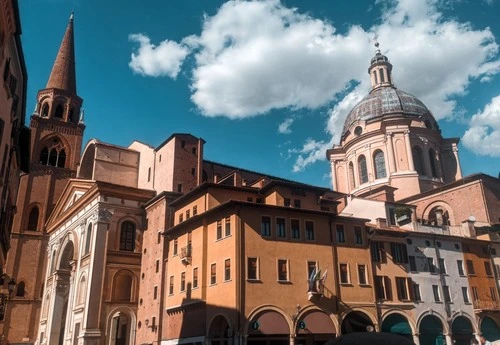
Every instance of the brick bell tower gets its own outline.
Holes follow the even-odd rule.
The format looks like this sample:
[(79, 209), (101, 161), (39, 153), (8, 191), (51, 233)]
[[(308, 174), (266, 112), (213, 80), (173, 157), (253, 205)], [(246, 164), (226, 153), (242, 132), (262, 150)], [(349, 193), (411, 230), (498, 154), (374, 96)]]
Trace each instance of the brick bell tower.
[(69, 179), (76, 176), (76, 170), (80, 159), (83, 133), (85, 128), (81, 108), (83, 100), (77, 95), (76, 86), (73, 22), (72, 13), (46, 86), (38, 92), (36, 106), (30, 122), (31, 136), (31, 160), (29, 173), (21, 177), (16, 212), (13, 222), (11, 248), (8, 254), (4, 278), (4, 286), (12, 279), (16, 280), (17, 286), (8, 303), (4, 313), (0, 312), (0, 331), (10, 343), (34, 342), (37, 336), (47, 258), (47, 245), (48, 237), (44, 225)]

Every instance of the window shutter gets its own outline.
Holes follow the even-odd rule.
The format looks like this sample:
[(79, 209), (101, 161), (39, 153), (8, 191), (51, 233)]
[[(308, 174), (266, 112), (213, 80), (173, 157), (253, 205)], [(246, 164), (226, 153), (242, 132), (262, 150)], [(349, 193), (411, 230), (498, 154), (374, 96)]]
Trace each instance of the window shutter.
[(402, 244), (403, 252), (403, 261), (406, 265), (408, 263), (408, 259), (407, 248), (406, 244)]
[(388, 300), (392, 300), (393, 298), (392, 294), (392, 290), (391, 281), (389, 277), (385, 276), (384, 277), (384, 283), (386, 298)]
[(407, 278), (408, 294), (408, 296), (409, 300), (413, 301), (415, 300), (414, 295), (413, 286), (413, 282), (411, 278)]
[(383, 263), (387, 263), (387, 254), (384, 247), (384, 242), (379, 242), (379, 246), (381, 261)]

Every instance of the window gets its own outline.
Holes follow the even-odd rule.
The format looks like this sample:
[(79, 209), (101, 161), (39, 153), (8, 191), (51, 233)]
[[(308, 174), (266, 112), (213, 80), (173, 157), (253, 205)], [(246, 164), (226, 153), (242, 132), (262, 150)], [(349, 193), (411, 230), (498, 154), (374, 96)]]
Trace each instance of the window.
[(196, 147), (192, 147), (192, 154), (195, 155), (197, 154), (197, 150)]
[(154, 286), (153, 295), (153, 299), (156, 300), (157, 298), (158, 287), (156, 286)]
[(186, 209), (186, 220), (190, 218), (191, 217), (189, 208), (187, 211)]
[(291, 205), (291, 203), (290, 198), (284, 198), (284, 206), (286, 207), (290, 207)]
[(170, 276), (169, 283), (169, 293), (171, 296), (174, 292), (174, 276)]
[(462, 260), (457, 260), (457, 262), (458, 272), (460, 276), (465, 276), (463, 262)]
[(183, 213), (180, 213), (178, 219), (179, 217), (179, 223), (182, 223), (184, 219), (183, 218)]
[(314, 272), (315, 274), (317, 267), (317, 262), (315, 261), (307, 261), (307, 276), (309, 280), (312, 276)]
[(161, 231), (159, 231), (157, 235), (157, 243), (159, 244), (161, 243), (162, 235)]
[(288, 268), (288, 260), (282, 259), (278, 259), (278, 281), (289, 281)]
[(173, 244), (173, 256), (178, 255), (178, 239), (174, 239)]
[(402, 301), (405, 300), (409, 300), (408, 295), (407, 282), (407, 278), (400, 277), (396, 277), (396, 285), (397, 289), (398, 299)]
[(52, 147), (49, 153), (49, 148), (45, 147), (41, 150), (40, 157), (40, 164), (45, 165), (49, 165), (51, 166), (65, 168), (65, 163), (66, 157), (65, 150), (61, 148), (61, 143), (60, 145), (59, 139), (55, 138), (53, 140), (55, 147)]
[(438, 285), (432, 285), (434, 300), (436, 302), (441, 302), (441, 298), (440, 297)]
[(28, 220), (28, 230), (35, 231), (37, 230), (38, 226), (39, 211), (38, 207), (34, 206), (30, 212)]
[(194, 205), (193, 208), (193, 216), (196, 216), (197, 214), (197, 205)]
[(475, 272), (473, 262), (472, 260), (468, 260), (466, 261), (467, 265), (467, 271), (468, 275), (475, 275)]
[(90, 252), (91, 245), (92, 231), (93, 226), (92, 223), (90, 223), (87, 228), (86, 237), (85, 248), (84, 253), (87, 254)]
[(198, 269), (197, 267), (193, 269), (193, 288), (198, 288)]
[(64, 112), (63, 108), (61, 104), (58, 104), (56, 107), (54, 115), (55, 118), (63, 118), (63, 112)]
[(48, 103), (45, 103), (42, 107), (42, 114), (41, 112), (42, 117), (48, 117), (49, 110), (49, 106)]
[(337, 243), (345, 243), (345, 235), (344, 226), (341, 224), (337, 224), (336, 227), (336, 235)]
[(436, 154), (434, 150), (430, 148), (429, 153), (429, 157), (430, 165), (431, 169), (432, 177), (437, 177), (436, 162)]
[(284, 218), (277, 218), (276, 221), (276, 228), (277, 236), (282, 238), (286, 237), (285, 220)]
[(361, 155), (358, 159), (358, 169), (360, 181), (361, 184), (364, 183), (368, 182), (368, 176), (366, 159), (364, 155)]
[(156, 260), (155, 265), (155, 272), (158, 273), (159, 271), (159, 267), (160, 261), (158, 260)]
[(492, 301), (496, 301), (497, 299), (496, 293), (496, 289), (497, 288), (493, 287), (488, 288), (490, 289), (490, 293), (491, 299)]
[(17, 284), (16, 297), (24, 297), (25, 293), (25, 283), (22, 281)]
[(371, 255), (372, 261), (385, 263), (387, 261), (385, 249), (384, 251), (384, 243), (382, 242), (371, 242)]
[(177, 187), (177, 192), (182, 193), (183, 189), (182, 186), (183, 188), (182, 184), (178, 184)]
[(212, 264), (211, 265), (210, 282), (211, 286), (212, 285), (216, 284), (217, 281), (216, 276), (216, 264), (214, 263)]
[(374, 157), (375, 173), (375, 177), (376, 179), (385, 178), (386, 176), (386, 171), (384, 153), (379, 150), (375, 152)]
[(231, 235), (231, 226), (230, 217), (226, 217), (225, 220), (225, 235), (226, 237)]
[(81, 305), (85, 303), (86, 297), (87, 284), (85, 276), (82, 276), (78, 287), (78, 294), (77, 305)]
[(151, 167), (149, 167), (148, 170), (148, 177), (147, 181), (150, 182), (151, 178)]
[(409, 259), (410, 271), (416, 272), (417, 270), (416, 262), (415, 257), (416, 256), (409, 256), (408, 259)]
[(354, 171), (354, 167), (352, 162), (350, 162), (349, 165), (349, 182), (350, 190), (353, 190), (355, 187), (355, 180)]
[(348, 284), (350, 283), (349, 279), (349, 275), (348, 264), (342, 263), (340, 265), (340, 283), (343, 284)]
[(357, 245), (361, 245), (363, 244), (363, 240), (362, 231), (361, 227), (357, 226), (355, 226), (354, 229), (355, 238), (355, 242)]
[(231, 266), (230, 259), (226, 259), (224, 265), (224, 281), (229, 281), (231, 278)]
[(367, 276), (366, 265), (358, 265), (358, 276), (359, 284), (362, 285), (367, 285)]
[(361, 126), (357, 126), (354, 130), (354, 134), (357, 136), (361, 135), (363, 131), (363, 130)]
[(415, 170), (416, 170), (419, 175), (426, 175), (425, 172), (424, 164), (423, 155), (421, 148), (417, 146), (414, 146), (412, 150), (413, 157)]
[(486, 261), (484, 263), (486, 275), (489, 276), (493, 276), (492, 268), (491, 267), (490, 262)]
[(291, 220), (291, 224), (292, 238), (295, 239), (300, 239), (300, 223), (298, 219), (293, 219)]
[(255, 280), (259, 279), (258, 263), (258, 259), (254, 257), (249, 257), (247, 260), (247, 279), (251, 280)]
[(218, 240), (222, 239), (222, 222), (220, 219), (218, 222), (217, 220), (216, 229), (216, 239)]
[(404, 263), (408, 263), (408, 258), (407, 253), (406, 244), (395, 243), (391, 243), (391, 251), (394, 263), (402, 264)]
[(443, 258), (439, 258), (439, 267), (440, 273), (445, 274), (447, 273), (446, 270), (445, 262)]
[(182, 272), (181, 275), (180, 286), (180, 290), (181, 292), (185, 291), (186, 287), (186, 282), (185, 280), (186, 276), (185, 272)]
[(301, 208), (301, 200), (299, 199), (294, 199), (294, 207), (297, 208)]
[(389, 277), (383, 276), (375, 276), (374, 279), (375, 285), (376, 297), (377, 299), (386, 300), (392, 300), (391, 282)]
[(429, 270), (430, 273), (435, 274), (436, 272), (436, 268), (434, 264), (433, 258), (428, 257), (427, 260), (427, 262)]
[(185, 144), (186, 144), (184, 140), (182, 140), (181, 143), (181, 148), (185, 148)]
[(472, 289), (473, 297), (475, 301), (479, 300), (479, 297), (477, 287), (473, 286), (475, 287), (471, 287)]
[(135, 248), (135, 237), (136, 229), (135, 224), (129, 221), (124, 221), (121, 226), (120, 243), (120, 250), (125, 251), (131, 251), (133, 252)]
[(462, 291), (463, 299), (464, 303), (470, 303), (470, 301), (468, 289), (467, 287), (461, 287)]
[(383, 69), (379, 69), (380, 82), (383, 83), (385, 82), (384, 73), (383, 74)]
[(314, 223), (311, 221), (305, 221), (305, 225), (306, 237), (307, 240), (313, 240), (315, 239), (314, 228)]
[(500, 277), (500, 265), (496, 264), (495, 263), (495, 268), (497, 276), (498, 277)]
[(264, 236), (271, 236), (271, 218), (267, 216), (263, 216), (261, 222), (261, 235)]
[(420, 288), (419, 284), (415, 283), (413, 283), (413, 287), (414, 301), (418, 302), (422, 301), (420, 290)]
[(195, 168), (192, 168), (191, 171), (191, 175), (194, 176), (195, 176), (195, 172), (196, 172)]
[(444, 299), (446, 303), (451, 303), (452, 301), (451, 302), (451, 297), (450, 293), (449, 286), (445, 285), (443, 286), (444, 298)]

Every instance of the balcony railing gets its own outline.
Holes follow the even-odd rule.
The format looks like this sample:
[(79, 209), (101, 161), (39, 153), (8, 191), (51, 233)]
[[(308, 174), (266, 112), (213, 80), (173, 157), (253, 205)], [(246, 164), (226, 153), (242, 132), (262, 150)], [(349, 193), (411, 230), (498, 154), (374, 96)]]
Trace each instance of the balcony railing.
[(473, 303), (474, 309), (481, 310), (496, 310), (500, 309), (500, 302), (498, 301), (494, 301), (478, 300), (474, 300)]
[(187, 245), (187, 246), (182, 247), (180, 251), (180, 258), (183, 264), (190, 264), (192, 259), (192, 249), (191, 245)]

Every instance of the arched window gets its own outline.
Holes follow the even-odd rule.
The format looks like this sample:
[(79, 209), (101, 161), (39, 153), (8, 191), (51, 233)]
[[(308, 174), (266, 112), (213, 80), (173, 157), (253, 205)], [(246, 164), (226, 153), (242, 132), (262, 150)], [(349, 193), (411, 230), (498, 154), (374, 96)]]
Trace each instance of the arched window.
[(377, 70), (374, 70), (374, 74), (373, 72), (374, 75), (375, 85), (378, 84), (378, 79)]
[(368, 176), (366, 159), (364, 155), (361, 155), (358, 159), (358, 166), (360, 181), (361, 184), (364, 183), (368, 182)]
[(436, 154), (434, 150), (432, 149), (430, 149), (429, 152), (429, 158), (431, 169), (432, 177), (437, 177), (436, 162)]
[(386, 170), (384, 154), (382, 151), (379, 150), (375, 152), (374, 157), (375, 173), (375, 177), (376, 179), (385, 178), (386, 176)]
[(57, 167), (65, 168), (65, 164), (66, 156), (65, 151), (63, 148), (58, 154)]
[(421, 148), (417, 146), (414, 146), (412, 150), (413, 157), (415, 169), (418, 173), (420, 175), (425, 175), (425, 171), (423, 158), (423, 154)]
[(54, 250), (52, 254), (51, 267), (51, 272), (55, 272), (56, 268), (56, 251)]
[(92, 223), (90, 223), (87, 228), (86, 237), (85, 248), (84, 253), (86, 254), (90, 252), (91, 243), (92, 231)]
[(383, 69), (379, 69), (380, 78), (380, 82), (383, 83), (385, 82), (385, 78), (384, 76)]
[(17, 284), (16, 297), (24, 297), (25, 293), (25, 283), (26, 282), (22, 281)]
[(48, 160), (49, 154), (47, 147), (44, 147), (41, 152), (40, 155), (40, 164), (46, 165), (48, 164)]
[(55, 118), (63, 118), (63, 116), (64, 110), (62, 105), (60, 104), (58, 105), (57, 105), (54, 115)]
[(54, 148), (53, 147), (50, 151), (49, 156), (49, 161), (48, 165), (52, 166), (56, 166), (57, 162), (57, 155), (58, 157), (57, 150)]
[(81, 280), (80, 281), (78, 291), (78, 295), (77, 304), (80, 305), (85, 303), (86, 296), (87, 284), (85, 276), (82, 276)]
[(350, 186), (350, 190), (353, 190), (355, 187), (355, 182), (354, 169), (353, 164), (351, 161), (349, 164), (349, 176)]
[(50, 294), (48, 293), (45, 298), (45, 300), (43, 306), (42, 317), (45, 318), (47, 317), (48, 313), (49, 306), (50, 302)]
[(131, 301), (132, 291), (132, 287), (133, 279), (130, 274), (123, 272), (119, 272), (116, 277), (113, 288), (113, 300), (118, 301)]
[(48, 117), (49, 111), (49, 107), (48, 103), (44, 103), (46, 104), (43, 104), (42, 108), (42, 112), (41, 113), (42, 117)]
[(28, 224), (27, 229), (32, 231), (36, 231), (38, 227), (39, 211), (38, 207), (34, 206), (30, 212), (28, 220)]
[(74, 110), (72, 107), (69, 112), (69, 118), (70, 122), (75, 123), (76, 123), (76, 119)]
[(134, 251), (135, 247), (135, 235), (136, 229), (135, 224), (129, 221), (124, 221), (121, 226), (120, 241), (120, 245), (119, 249), (125, 251)]

